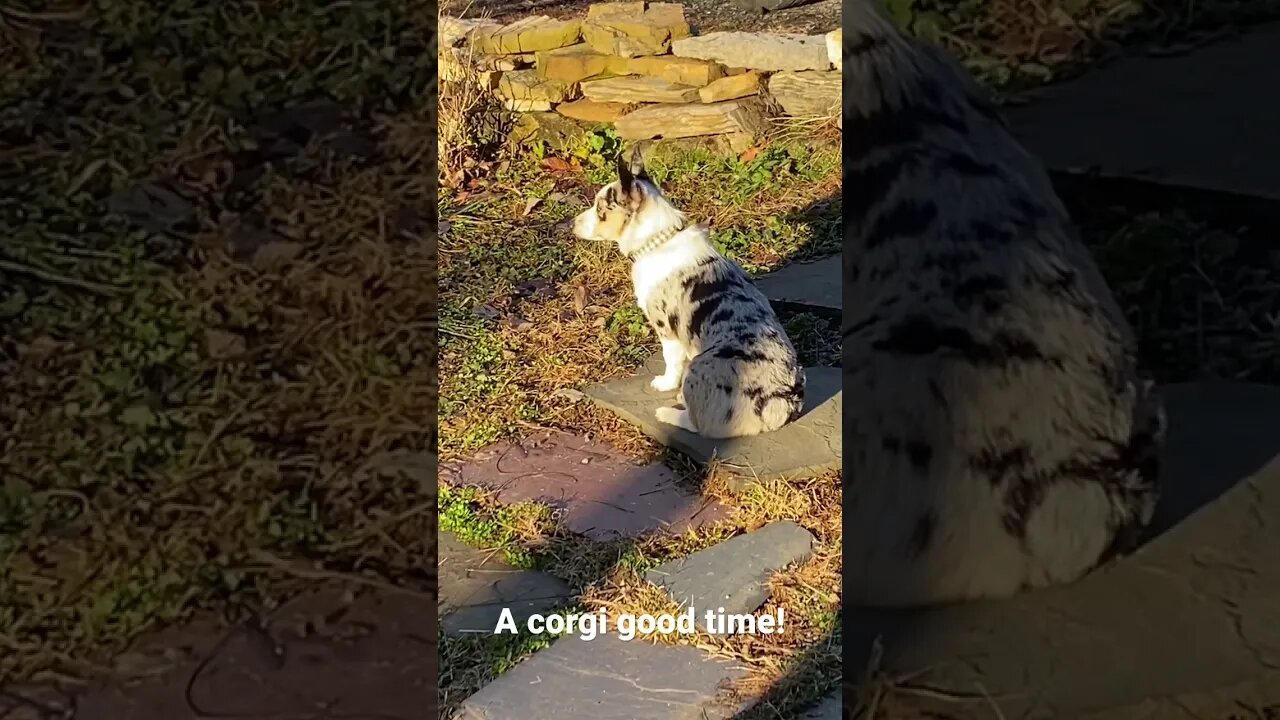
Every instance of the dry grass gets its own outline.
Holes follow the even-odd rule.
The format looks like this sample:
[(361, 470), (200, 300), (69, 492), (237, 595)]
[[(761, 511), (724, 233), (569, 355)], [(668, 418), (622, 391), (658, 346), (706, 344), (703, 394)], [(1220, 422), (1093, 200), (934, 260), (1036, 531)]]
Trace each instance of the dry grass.
[[(425, 451), (435, 445), (436, 375), (433, 112), (426, 69), (411, 62), (431, 39), (430, 21), (411, 7), (320, 7), (305, 0), (272, 3), (255, 16), (224, 15), (206, 6), (167, 6), (124, 1), (84, 6), (81, 13), (31, 16), (5, 3), (3, 33), (18, 28), (36, 52), (14, 54), (0, 41), (0, 130), (1, 223), (6, 231), (0, 287), (4, 334), (0, 336), (0, 477), (0, 683), (45, 672), (92, 673), (138, 635), (206, 608), (242, 617), (272, 606), (322, 577), (359, 575), (367, 582), (426, 593), (435, 572), (420, 561), (434, 552), (435, 517), (424, 503), (431, 486), (365, 470), (368, 460), (390, 450)], [(257, 154), (282, 143), (259, 135), (258, 120), (318, 96), (332, 97), (344, 117), (332, 131), (316, 132), (265, 164)], [(120, 193), (142, 185), (172, 193), (181, 224), (147, 232), (105, 209)], [(153, 209), (139, 211), (135, 224), (163, 221)]]

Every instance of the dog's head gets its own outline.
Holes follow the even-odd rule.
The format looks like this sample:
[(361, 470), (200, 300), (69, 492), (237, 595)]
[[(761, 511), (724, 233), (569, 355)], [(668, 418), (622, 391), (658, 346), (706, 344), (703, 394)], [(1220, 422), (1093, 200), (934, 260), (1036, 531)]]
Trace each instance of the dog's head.
[(600, 189), (595, 196), (593, 205), (574, 219), (573, 232), (580, 239), (615, 243), (624, 255), (629, 255), (654, 235), (683, 222), (682, 216), (666, 200), (657, 186), (645, 171), (638, 145), (628, 162), (620, 153), (618, 160), (618, 180)]

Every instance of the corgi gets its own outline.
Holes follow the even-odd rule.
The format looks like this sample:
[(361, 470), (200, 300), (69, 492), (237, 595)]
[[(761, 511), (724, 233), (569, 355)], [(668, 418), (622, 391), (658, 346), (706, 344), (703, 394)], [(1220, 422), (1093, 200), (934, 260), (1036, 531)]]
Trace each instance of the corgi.
[(732, 438), (775, 431), (802, 416), (806, 380), (794, 347), (766, 297), (753, 284), (743, 269), (716, 251), (705, 225), (691, 224), (647, 175), (637, 146), (629, 163), (620, 154), (617, 180), (597, 191), (592, 206), (574, 218), (573, 233), (580, 239), (612, 243), (632, 264), (631, 274), (637, 303), (660, 342), (665, 369), (650, 385), (660, 392), (675, 392), (675, 404), (656, 409), (657, 420), (709, 438)]

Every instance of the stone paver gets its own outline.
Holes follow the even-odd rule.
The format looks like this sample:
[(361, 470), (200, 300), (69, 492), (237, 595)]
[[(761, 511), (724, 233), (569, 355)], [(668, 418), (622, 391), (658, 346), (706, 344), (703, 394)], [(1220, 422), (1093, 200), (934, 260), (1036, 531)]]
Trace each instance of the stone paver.
[(346, 590), (322, 590), (296, 598), (275, 613), (264, 628), (227, 628), (211, 618), (203, 618), (153, 634), (115, 661), (116, 677), (98, 679), (76, 700), (75, 720), (117, 720), (134, 719), (195, 720), (212, 717), (269, 718), (325, 716), (325, 708), (343, 717), (412, 720), (436, 715), (437, 625), (432, 599), (392, 593), (365, 593), (353, 598)]
[(473, 633), (493, 633), (504, 607), (510, 609), (518, 626), (522, 627), (529, 616), (563, 607), (572, 601), (573, 593), (563, 581), (541, 572), (516, 568), (502, 560), (498, 554), (465, 545), (451, 533), (440, 532), (438, 544), (438, 576), (439, 590), (438, 611), (444, 631), (450, 634)]
[(800, 714), (796, 720), (841, 720), (842, 706), (842, 695), (838, 692), (834, 695), (828, 696), (816, 706)]
[(717, 458), (740, 477), (765, 479), (818, 474), (841, 467), (841, 379), (839, 370), (832, 368), (807, 368), (806, 398), (804, 416), (777, 431), (749, 437), (722, 439), (709, 439), (657, 421), (653, 412), (659, 407), (674, 404), (674, 393), (659, 393), (649, 385), (654, 374), (661, 371), (661, 358), (653, 358), (638, 375), (588, 387), (585, 392), (592, 400), (634, 424), (647, 435), (702, 462)]
[(1275, 172), (1274, 158), (1280, 157), (1280, 93), (1265, 91), (1274, 86), (1274, 69), (1280, 60), (1280, 23), (1250, 29), (1241, 37), (1218, 42), (1185, 55), (1169, 57), (1128, 57), (1097, 69), (1078, 79), (1048, 88), (1028, 105), (1007, 108), (1005, 113), (1018, 136), (1055, 171), (1082, 171), (1096, 168), (1102, 175), (1126, 177), (1280, 199), (1280, 173)]
[(543, 502), (561, 510), (561, 521), (570, 530), (598, 540), (632, 537), (659, 530), (678, 534), (723, 519), (725, 508), (680, 488), (673, 473), (659, 462), (639, 467), (602, 443), (560, 433), (540, 433), (518, 444), (502, 443), (481, 451), (469, 462), (442, 465), (440, 481), (456, 485), (477, 485), (497, 491), (497, 499), (504, 504), (526, 501)]
[(467, 699), (458, 711), (457, 720), (531, 720), (535, 719), (576, 720), (727, 720), (750, 706), (750, 701), (727, 703), (719, 693), (725, 682), (739, 679), (748, 674), (746, 668), (716, 659), (693, 647), (657, 645), (640, 640), (622, 641), (612, 634), (587, 641), (572, 636), (561, 638), (549, 647), (534, 654)]
[[(875, 612), (846, 608), (845, 643), (853, 652), (844, 673), (859, 675), (873, 637), (880, 636), (884, 651), (880, 668), (890, 675), (931, 669), (913, 681), (937, 689), (968, 695), (986, 691), (1005, 717), (1122, 720), (1137, 718), (1226, 718), (1233, 712), (1280, 702), (1280, 388), (1236, 383), (1207, 383), (1165, 387), (1170, 426), (1164, 469), (1166, 496), (1158, 511), (1158, 536), (1132, 555), (1075, 583), (998, 602), (982, 602), (915, 612)], [(936, 708), (955, 718), (994, 718), (990, 703), (948, 701)], [(894, 701), (916, 710), (934, 701), (903, 695)]]
[(806, 529), (791, 521), (781, 521), (730, 539), (682, 558), (668, 562), (646, 573), (645, 579), (664, 588), (670, 597), (683, 607), (694, 607), (697, 625), (705, 630), (704, 612), (721, 610), (727, 614), (742, 614), (754, 612), (769, 598), (769, 578), (787, 565), (807, 559), (812, 553), (814, 538)]
[(842, 309), (841, 255), (836, 255), (812, 262), (794, 263), (758, 279), (755, 284), (771, 301), (779, 304), (838, 311)]

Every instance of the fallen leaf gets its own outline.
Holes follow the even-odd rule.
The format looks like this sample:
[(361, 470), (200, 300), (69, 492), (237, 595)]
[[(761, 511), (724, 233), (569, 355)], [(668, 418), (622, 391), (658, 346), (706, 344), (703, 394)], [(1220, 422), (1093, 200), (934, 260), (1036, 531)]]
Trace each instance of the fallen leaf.
[(570, 163), (561, 158), (555, 157), (549, 157), (542, 160), (542, 165), (553, 172), (570, 172), (574, 169)]
[(573, 307), (579, 316), (583, 315), (586, 308), (587, 292), (587, 287), (579, 285), (573, 287)]
[(557, 202), (568, 205), (579, 206), (586, 205), (582, 198), (576, 195), (559, 192), (554, 192), (548, 195), (548, 199)]
[(303, 245), (297, 242), (285, 241), (270, 241), (257, 248), (252, 257), (252, 263), (256, 268), (269, 271), (281, 268), (296, 259), (303, 252)]
[(507, 325), (513, 329), (520, 330), (533, 326), (532, 322), (514, 313), (508, 313), (505, 319), (506, 319)]
[(243, 337), (235, 333), (217, 329), (207, 329), (205, 335), (206, 349), (211, 359), (218, 360), (226, 360), (235, 358), (244, 354), (247, 349), (247, 343)]
[(501, 317), (502, 313), (490, 304), (487, 303), (476, 307), (471, 312), (476, 316), (486, 320), (493, 320)]
[(528, 216), (537, 205), (541, 203), (541, 198), (535, 198), (530, 198), (526, 201), (522, 216)]
[(740, 157), (740, 162), (746, 163), (755, 159), (760, 153), (760, 146), (753, 146), (742, 153)]
[(524, 298), (542, 296), (546, 297), (553, 294), (554, 284), (549, 280), (542, 278), (536, 278), (521, 283), (516, 286), (515, 296)]
[(551, 398), (563, 398), (571, 402), (578, 402), (585, 399), (586, 395), (582, 392), (574, 389), (562, 388), (555, 391), (551, 394)]

